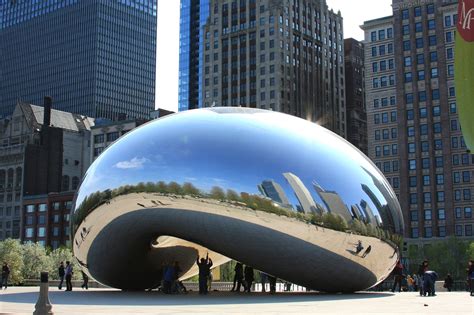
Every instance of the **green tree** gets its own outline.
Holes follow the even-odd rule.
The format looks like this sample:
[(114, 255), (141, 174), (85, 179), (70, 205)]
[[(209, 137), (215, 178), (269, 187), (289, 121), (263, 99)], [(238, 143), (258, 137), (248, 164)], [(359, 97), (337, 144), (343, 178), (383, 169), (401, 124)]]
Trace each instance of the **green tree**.
[[(65, 247), (61, 247), (52, 251), (49, 255), (50, 259), (50, 263), (48, 271), (49, 271), (50, 279), (54, 279), (55, 280), (59, 279), (58, 268), (61, 262), (65, 263), (67, 261), (73, 262), (74, 261), (72, 251), (69, 249)], [(78, 275), (78, 272), (74, 273)]]
[(50, 258), (47, 254), (45, 247), (37, 243), (28, 242), (22, 245), (22, 253), (23, 261), (22, 276), (26, 279), (35, 279), (39, 278), (40, 272), (45, 271), (49, 271), (51, 263)]
[(3, 266), (3, 262), (7, 262), (10, 268), (10, 273), (9, 282), (15, 284), (19, 284), (23, 282), (22, 269), (23, 271), (23, 264), (22, 247), (19, 240), (14, 240), (10, 238), (0, 242), (0, 261)]
[(235, 191), (231, 189), (228, 189), (226, 195), (227, 199), (233, 201), (240, 201), (241, 199), (238, 193)]
[(182, 194), (182, 190), (180, 185), (176, 182), (172, 181), (168, 183), (167, 190), (170, 193), (180, 195), (178, 194)]
[(471, 241), (470, 243), (469, 241), (469, 245), (467, 251), (467, 255), (469, 260), (474, 260), (474, 241)]
[(193, 195), (197, 196), (200, 195), (200, 191), (191, 183), (187, 182), (185, 182), (182, 187), (183, 194), (188, 195)]

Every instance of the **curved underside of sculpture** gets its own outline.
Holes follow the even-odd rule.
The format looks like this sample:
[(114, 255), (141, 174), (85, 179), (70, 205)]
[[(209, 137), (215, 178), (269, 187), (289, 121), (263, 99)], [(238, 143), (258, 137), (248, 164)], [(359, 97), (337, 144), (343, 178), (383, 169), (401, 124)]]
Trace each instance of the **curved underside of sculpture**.
[(395, 243), (402, 233), (403, 221), (395, 195), (382, 175), (368, 159), (344, 140), (317, 125), (286, 115), (259, 110), (239, 109), (205, 109), (169, 116), (134, 130), (115, 143), (100, 156), (89, 169), (76, 198), (73, 220), (74, 234), (74, 254), (84, 270), (100, 282), (113, 287), (125, 289), (145, 289), (155, 287), (160, 283), (164, 265), (178, 261), (182, 270), (181, 279), (197, 274), (196, 257), (208, 253), (216, 266), (233, 259), (279, 278), (316, 290), (331, 292), (351, 292), (366, 289), (385, 279), (390, 273), (399, 257)]

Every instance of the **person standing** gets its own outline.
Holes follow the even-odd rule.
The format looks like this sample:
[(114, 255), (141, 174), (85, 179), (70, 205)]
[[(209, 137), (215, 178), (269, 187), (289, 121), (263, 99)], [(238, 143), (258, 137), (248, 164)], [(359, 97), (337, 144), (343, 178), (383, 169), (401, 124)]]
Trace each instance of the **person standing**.
[(253, 284), (254, 278), (254, 272), (253, 268), (247, 265), (246, 265), (244, 269), (245, 288), (246, 293), (247, 292), (251, 292), (252, 282)]
[(450, 292), (451, 292), (454, 281), (453, 280), (450, 273), (448, 273), (444, 281), (444, 283), (443, 287), (447, 289), (449, 293)]
[(88, 284), (89, 278), (87, 274), (83, 271), (81, 270), (83, 280), (83, 284), (80, 286), (84, 289), (88, 290)]
[(277, 280), (275, 276), (269, 275), (268, 274), (268, 279), (270, 286), (270, 293), (273, 294), (276, 292), (276, 282)]
[(265, 288), (268, 276), (266, 273), (262, 272), (260, 272), (260, 276), (262, 288), (262, 292), (266, 292), (266, 288)]
[(239, 262), (237, 262), (234, 268), (234, 275), (233, 286), (231, 290), (231, 291), (235, 291), (240, 292), (241, 284), (242, 286), (243, 274), (243, 265)]
[(428, 269), (428, 261), (426, 260), (424, 260), (420, 265), (418, 269), (418, 278), (420, 279), (419, 283), (420, 295), (421, 296), (425, 295), (424, 280), (424, 274)]
[(65, 273), (66, 287), (66, 291), (72, 291), (72, 279), (73, 271), (72, 264), (68, 261), (66, 261)]
[(208, 253), (205, 258), (201, 258), (201, 260), (198, 254), (197, 258), (196, 262), (199, 268), (199, 293), (202, 294), (207, 294), (207, 287), (210, 270), (213, 264), (212, 260), (208, 257)]
[(398, 283), (398, 292), (401, 292), (401, 288), (402, 284), (401, 284), (403, 277), (403, 266), (400, 260), (398, 260), (395, 268), (394, 269), (394, 283), (392, 288), (392, 292), (396, 292), (395, 291)]
[(3, 266), (2, 267), (2, 280), (0, 288), (0, 290), (3, 286), (6, 290), (8, 285), (8, 280), (10, 273), (10, 269), (7, 262), (4, 262)]
[(58, 289), (61, 290), (62, 288), (63, 283), (65, 275), (65, 270), (64, 263), (65, 262), (61, 261), (59, 266), (58, 268), (58, 272), (60, 283), (59, 281)]

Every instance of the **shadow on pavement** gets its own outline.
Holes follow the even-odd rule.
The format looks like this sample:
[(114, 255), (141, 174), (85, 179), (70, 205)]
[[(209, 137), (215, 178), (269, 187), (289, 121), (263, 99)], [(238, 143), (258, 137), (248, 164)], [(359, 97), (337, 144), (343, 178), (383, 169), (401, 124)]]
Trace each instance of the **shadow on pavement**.
[[(191, 292), (187, 294), (173, 295), (167, 295), (156, 292), (142, 292), (104, 291), (88, 290), (90, 291), (74, 291), (70, 292), (58, 291), (49, 291), (49, 297), (52, 304), (65, 305), (119, 305), (128, 306), (139, 305), (143, 306), (164, 305), (212, 305), (235, 304), (286, 303), (313, 302), (318, 301), (322, 302), (326, 301), (349, 300), (380, 298), (388, 297), (394, 295), (390, 293), (365, 292), (350, 294), (325, 294), (312, 292), (306, 293), (279, 293), (272, 295), (265, 293), (254, 293), (248, 294), (242, 293), (220, 292), (212, 292), (204, 297), (195, 292)], [(14, 303), (36, 303), (39, 292), (8, 293), (8, 291), (2, 291), (0, 297), (0, 301)]]

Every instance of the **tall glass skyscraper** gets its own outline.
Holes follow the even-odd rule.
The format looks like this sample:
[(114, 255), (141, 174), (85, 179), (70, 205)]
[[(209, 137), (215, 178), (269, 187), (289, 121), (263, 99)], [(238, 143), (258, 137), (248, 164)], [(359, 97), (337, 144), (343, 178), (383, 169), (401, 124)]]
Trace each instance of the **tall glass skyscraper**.
[(154, 109), (156, 50), (157, 0), (7, 0), (0, 3), (0, 115), (4, 117), (11, 115), (18, 100), (41, 105), (44, 95), (52, 95), (56, 109), (94, 117), (114, 119), (121, 117), (138, 118), (148, 117), (150, 111)]
[(180, 28), (179, 85), (179, 98), (178, 103), (179, 111), (198, 108), (202, 107), (201, 101), (202, 91), (200, 87), (201, 75), (203, 59), (203, 41), (204, 27), (209, 16), (209, 12), (210, 0), (181, 0)]

